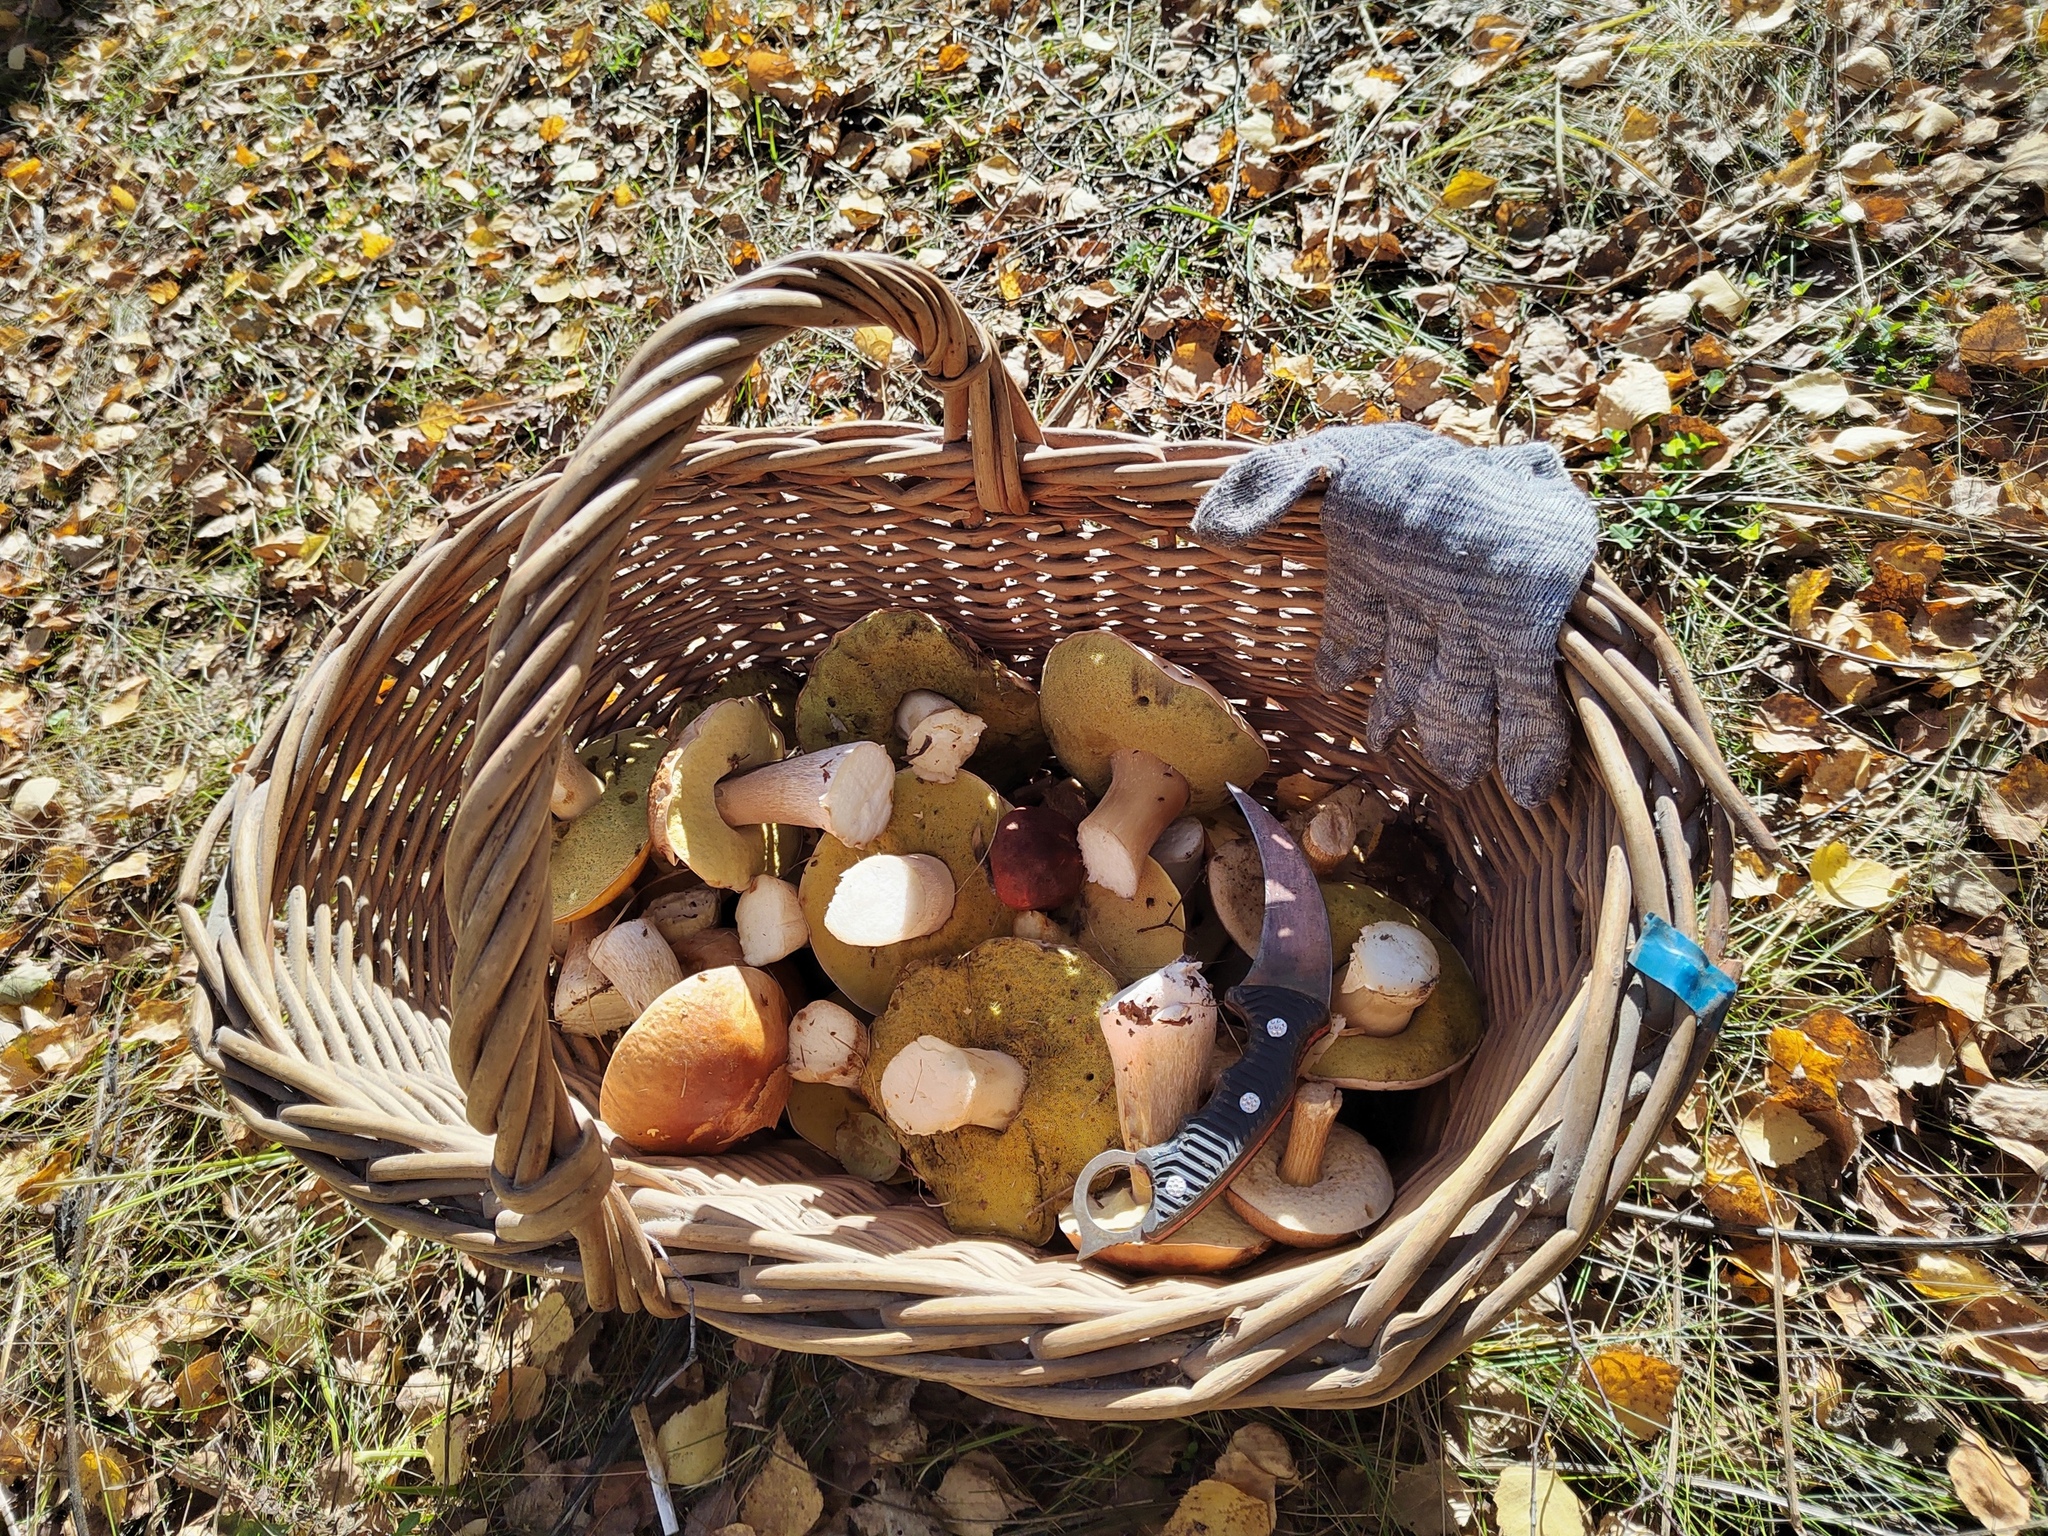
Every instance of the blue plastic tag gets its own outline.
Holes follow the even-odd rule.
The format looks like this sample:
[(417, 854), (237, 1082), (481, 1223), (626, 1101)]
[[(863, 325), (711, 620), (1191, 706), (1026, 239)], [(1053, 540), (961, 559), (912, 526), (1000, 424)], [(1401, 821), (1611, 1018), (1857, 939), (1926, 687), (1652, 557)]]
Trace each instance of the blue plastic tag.
[(1643, 931), (1629, 963), (1639, 973), (1669, 990), (1708, 1028), (1717, 1028), (1736, 991), (1736, 982), (1711, 962), (1698, 944), (1654, 913), (1646, 915)]

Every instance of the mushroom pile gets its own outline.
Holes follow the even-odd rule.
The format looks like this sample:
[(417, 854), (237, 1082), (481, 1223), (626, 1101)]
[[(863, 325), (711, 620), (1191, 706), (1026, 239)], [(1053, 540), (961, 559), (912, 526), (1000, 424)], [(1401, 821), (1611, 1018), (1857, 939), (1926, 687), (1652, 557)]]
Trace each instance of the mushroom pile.
[[(1271, 767), (1266, 744), (1222, 693), (1192, 672), (1106, 630), (1067, 635), (1042, 660), (1038, 683), (924, 610), (884, 610), (851, 623), (811, 658), (806, 675), (752, 662), (672, 710), (663, 730), (642, 724), (562, 752), (554, 786), (552, 997), (556, 1059), (571, 1090), (598, 1114), (620, 1157), (701, 1157), (786, 1127), (843, 1175), (897, 1185), (936, 1207), (956, 1232), (1058, 1242), (1079, 1170), (1104, 1149), (1165, 1143), (1199, 1108), (1238, 1047), (1216, 1000), (1249, 969), (1264, 919), (1261, 865), (1226, 787), (1255, 785)], [(1373, 1140), (1387, 1092), (1443, 1081), (1477, 1048), (1483, 1013), (1468, 970), (1441, 932), (1362, 878), (1390, 809), (1364, 790), (1289, 776), (1274, 797), (1321, 881), (1332, 933), (1332, 1042), (1309, 1064), (1287, 1124), (1197, 1217), (1165, 1240), (1111, 1245), (1097, 1260), (1135, 1274), (1223, 1272), (1273, 1251), (1336, 1244), (1374, 1224), (1393, 1202), (1393, 1179)], [(1102, 1221), (1137, 1228), (1141, 1196), (1128, 1188), (1095, 1192)]]

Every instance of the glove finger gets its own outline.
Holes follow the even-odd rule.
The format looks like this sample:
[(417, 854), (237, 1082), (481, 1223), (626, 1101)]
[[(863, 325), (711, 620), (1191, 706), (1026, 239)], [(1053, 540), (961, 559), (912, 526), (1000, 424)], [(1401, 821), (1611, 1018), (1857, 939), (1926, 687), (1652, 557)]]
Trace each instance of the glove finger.
[(1546, 801), (1561, 787), (1568, 768), (1572, 742), (1570, 724), (1561, 702), (1554, 652), (1541, 657), (1528, 653), (1506, 656), (1496, 670), (1499, 705), (1499, 759), (1503, 783), (1517, 803), (1532, 809)]
[(1453, 788), (1464, 789), (1476, 782), (1491, 764), (1494, 755), (1495, 661), (1486, 635), (1463, 626), (1439, 629), (1435, 661), (1418, 691), (1415, 703), (1416, 728), (1426, 759)]
[(1368, 715), (1365, 741), (1370, 751), (1382, 751), (1407, 720), (1433, 662), (1437, 636), (1419, 616), (1390, 603), (1387, 612), (1383, 668)]
[(1307, 490), (1317, 473), (1335, 464), (1328, 446), (1313, 436), (1256, 450), (1237, 459), (1204, 495), (1191, 521), (1190, 529), (1196, 540), (1231, 545), (1245, 542), (1281, 518)]
[(1325, 694), (1334, 694), (1373, 669), (1379, 663), (1386, 641), (1386, 606), (1383, 600), (1367, 593), (1348, 605), (1327, 608), (1314, 668), (1317, 685)]

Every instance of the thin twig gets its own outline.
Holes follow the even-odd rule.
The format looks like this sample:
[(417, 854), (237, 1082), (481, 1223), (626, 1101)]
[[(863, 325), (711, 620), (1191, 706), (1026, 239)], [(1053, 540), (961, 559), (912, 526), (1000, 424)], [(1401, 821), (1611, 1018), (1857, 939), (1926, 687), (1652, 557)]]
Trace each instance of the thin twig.
[(2048, 1245), (2048, 1228), (2029, 1229), (2012, 1233), (1974, 1233), (1943, 1237), (1759, 1227), (1733, 1223), (1691, 1213), (1664, 1210), (1623, 1200), (1614, 1206), (1615, 1213), (1713, 1235), (1735, 1237), (1752, 1241), (1778, 1241), (1814, 1247), (1854, 1250), (1911, 1252), (1962, 1249), (1990, 1250)]

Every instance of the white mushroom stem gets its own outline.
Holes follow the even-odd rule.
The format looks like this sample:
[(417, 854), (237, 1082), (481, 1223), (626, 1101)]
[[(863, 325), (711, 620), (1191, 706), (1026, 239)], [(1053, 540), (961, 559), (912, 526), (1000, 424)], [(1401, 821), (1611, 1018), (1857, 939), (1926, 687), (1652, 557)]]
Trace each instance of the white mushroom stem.
[(717, 923), (723, 893), (715, 887), (697, 886), (690, 889), (664, 892), (649, 902), (642, 915), (659, 930), (672, 947), (689, 937), (714, 927)]
[(643, 917), (616, 925), (590, 942), (589, 957), (638, 1014), (664, 992), (684, 979), (684, 972), (673, 949), (655, 926)]
[(1341, 1090), (1326, 1082), (1308, 1082), (1300, 1088), (1295, 1097), (1288, 1140), (1278, 1164), (1279, 1178), (1292, 1187), (1307, 1187), (1319, 1182), (1331, 1129), (1341, 1107)]
[(1026, 910), (1015, 914), (1012, 920), (1011, 936), (1047, 944), (1061, 945), (1070, 944), (1074, 938), (1072, 932), (1044, 911)]
[(906, 740), (905, 762), (922, 782), (952, 783), (962, 765), (972, 756), (986, 727), (983, 718), (963, 709), (944, 696), (928, 690), (913, 690), (902, 697), (894, 717), (895, 730)]
[(927, 1034), (914, 1040), (892, 1059), (881, 1077), (880, 1092), (884, 1114), (895, 1128), (906, 1135), (934, 1135), (972, 1125), (1000, 1131), (1008, 1127), (1020, 1111), (1027, 1078), (1022, 1064), (999, 1051), (959, 1047)]
[(745, 965), (761, 967), (787, 956), (809, 943), (808, 925), (797, 889), (787, 882), (766, 874), (756, 877), (736, 903), (735, 924)]
[(825, 913), (824, 926), (838, 941), (859, 948), (877, 948), (924, 936), (944, 927), (953, 909), (957, 888), (947, 864), (928, 854), (878, 854), (857, 861), (842, 874)]
[(1363, 791), (1350, 784), (1330, 793), (1301, 816), (1297, 833), (1298, 843), (1311, 867), (1320, 876), (1330, 874), (1350, 855), (1367, 820)]
[(1154, 754), (1138, 749), (1123, 749), (1112, 754), (1112, 781), (1101, 801), (1079, 827), (1078, 836), (1087, 878), (1126, 900), (1136, 897), (1141, 867), (1158, 837), (1182, 812), (1189, 798), (1189, 783), (1177, 770)]
[(565, 749), (559, 753), (550, 800), (550, 811), (558, 819), (566, 821), (580, 817), (603, 797), (604, 783), (590, 768)]
[(820, 828), (850, 846), (862, 846), (884, 831), (892, 813), (895, 766), (886, 749), (874, 742), (858, 741), (779, 761), (716, 785), (714, 793), (719, 816), (732, 827), (772, 823)]
[(1207, 842), (1206, 832), (1200, 820), (1191, 816), (1181, 816), (1168, 825), (1150, 848), (1150, 857), (1162, 867), (1182, 894), (1186, 894), (1201, 873)]
[(744, 964), (744, 953), (735, 929), (714, 927), (690, 934), (676, 941), (672, 948), (686, 975), (719, 968)]
[(573, 942), (563, 961), (557, 980), (553, 1000), (554, 1017), (563, 1030), (574, 1035), (599, 1036), (623, 1030), (633, 1023), (639, 1013), (591, 958), (589, 942), (579, 939)]
[(849, 1088), (857, 1087), (871, 1050), (869, 1028), (856, 1015), (835, 1002), (820, 999), (807, 1004), (792, 1017), (788, 1026), (788, 1069), (791, 1077), (799, 1081), (831, 1084)]
[(1133, 1151), (1169, 1140), (1196, 1110), (1203, 1098), (1206, 1070), (1217, 1033), (1217, 1009), (1213, 994), (1198, 965), (1183, 959), (1141, 978), (1105, 1002), (1097, 1017), (1114, 1067), (1118, 1112), (1125, 1145)]
[(1388, 1036), (1399, 1033), (1433, 992), (1440, 978), (1440, 964), (1434, 943), (1420, 930), (1403, 923), (1383, 922), (1365, 926), (1354, 945), (1336, 1005), (1349, 1030), (1367, 1035)]

